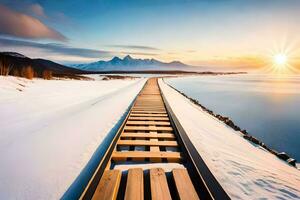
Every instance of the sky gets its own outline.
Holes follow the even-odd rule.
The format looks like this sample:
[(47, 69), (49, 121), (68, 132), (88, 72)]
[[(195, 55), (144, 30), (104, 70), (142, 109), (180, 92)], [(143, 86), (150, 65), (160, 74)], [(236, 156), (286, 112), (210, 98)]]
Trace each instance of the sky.
[(213, 67), (211, 68), (259, 69), (272, 64), (274, 54), (285, 53), (288, 57), (289, 64), (300, 70), (300, 0), (159, 0), (88, 0), (74, 0), (70, 1), (64, 0), (0, 0), (0, 51), (16, 51), (29, 57), (49, 59), (63, 64), (78, 63), (86, 63), (101, 60), (108, 60), (115, 56), (123, 57), (128, 54), (135, 58), (153, 58), (168, 62), (178, 60), (191, 65)]

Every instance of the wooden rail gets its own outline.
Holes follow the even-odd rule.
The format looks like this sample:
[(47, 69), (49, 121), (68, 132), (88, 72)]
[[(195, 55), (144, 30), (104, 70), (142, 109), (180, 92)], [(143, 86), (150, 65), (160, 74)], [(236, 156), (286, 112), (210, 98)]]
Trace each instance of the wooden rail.
[[(189, 151), (181, 137), (178, 133), (176, 126), (171, 118), (170, 113), (167, 109), (156, 78), (150, 78), (145, 85), (137, 97), (126, 119), (116, 135), (110, 147), (91, 180), (82, 194), (81, 199), (102, 199), (106, 200), (121, 199), (135, 200), (150, 199), (156, 200), (178, 199), (189, 200), (200, 199), (214, 199), (201, 174), (197, 172)], [(152, 167), (151, 163), (161, 164), (161, 166), (173, 166), (175, 162), (183, 167), (180, 168), (172, 168), (170, 172), (166, 172), (163, 168), (157, 167)], [(122, 168), (124, 165), (128, 170), (120, 170), (118, 167)], [(223, 199), (230, 199), (225, 195)], [(141, 167), (146, 168), (144, 171)]]

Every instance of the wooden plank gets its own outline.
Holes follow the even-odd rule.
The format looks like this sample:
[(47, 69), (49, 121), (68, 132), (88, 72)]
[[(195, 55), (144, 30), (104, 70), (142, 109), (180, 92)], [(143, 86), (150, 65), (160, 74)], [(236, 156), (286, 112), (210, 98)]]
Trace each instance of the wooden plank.
[(142, 108), (145, 107), (160, 108), (165, 108), (163, 103), (155, 103), (154, 102), (147, 104), (143, 103), (142, 105), (142, 103), (138, 104), (135, 104), (134, 107)]
[(150, 100), (144, 99), (140, 97), (138, 97), (137, 100), (134, 105), (164, 105), (163, 102), (164, 101), (160, 98), (161, 99)]
[[(166, 152), (177, 152), (178, 150), (178, 148), (176, 147), (167, 147), (166, 145), (165, 150), (166, 148)], [(179, 159), (175, 158), (168, 158), (168, 160), (167, 158), (168, 162), (176, 162), (174, 163), (181, 161)]]
[(144, 103), (153, 102), (162, 103), (163, 101), (160, 95), (154, 96), (150, 94), (149, 95), (145, 96), (147, 95), (143, 96), (139, 96), (137, 100), (138, 104), (139, 102), (143, 103), (146, 102)]
[(134, 106), (134, 108), (146, 108), (144, 107), (149, 108), (158, 108), (162, 109), (163, 108), (164, 109), (165, 108), (163, 104), (159, 104), (151, 103), (152, 104), (147, 105), (149, 104), (139, 104)]
[[(146, 89), (141, 91), (143, 92), (138, 96), (147, 97), (152, 97), (150, 96), (154, 97), (159, 96), (160, 92), (159, 90), (151, 90), (151, 88), (144, 88)], [(156, 84), (154, 87), (158, 87), (157, 86)], [(152, 87), (153, 89), (153, 85)], [(159, 88), (155, 88), (157, 89)]]
[(145, 113), (147, 114), (143, 113), (135, 113), (137, 114), (133, 113), (130, 113), (130, 116), (136, 116), (143, 117), (147, 116), (152, 117), (158, 117), (158, 116), (162, 117), (166, 117), (169, 115), (165, 114), (150, 114), (152, 113), (149, 114)]
[(159, 91), (153, 91), (153, 92), (148, 90), (146, 94), (146, 90), (145, 90), (141, 92), (143, 93), (139, 95), (140, 97), (147, 98), (161, 98), (160, 93)]
[(150, 100), (144, 99), (140, 97), (138, 97), (137, 100), (134, 105), (140, 105), (138, 104), (145, 105), (156, 104), (163, 105), (163, 100), (160, 98), (158, 98), (154, 100)]
[(151, 100), (143, 99), (139, 97), (138, 98), (134, 105), (164, 105), (163, 102), (163, 100), (161, 99)]
[(127, 124), (132, 125), (170, 125), (170, 122), (166, 122), (162, 121), (164, 122), (158, 121), (138, 121), (128, 120), (126, 124), (127, 126)]
[[(149, 114), (153, 113), (160, 114), (167, 114), (165, 110), (166, 109), (159, 109), (147, 108), (149, 109), (145, 108), (139, 109), (133, 108), (131, 113), (142, 114)], [(139, 111), (141, 112), (138, 112)]]
[[(151, 98), (153, 97), (142, 97), (140, 96), (136, 99), (138, 100), (134, 103), (139, 104), (137, 103), (143, 104), (147, 104), (155, 102), (155, 103), (159, 104), (163, 104), (163, 101), (161, 97), (159, 96)], [(149, 99), (150, 98), (152, 99)]]
[(151, 94), (145, 94), (143, 95), (139, 95), (139, 100), (142, 99), (144, 99), (145, 101), (145, 99), (149, 101), (162, 101), (162, 99), (160, 95), (161, 94), (153, 94), (155, 95)]
[(199, 198), (192, 182), (188, 173), (186, 169), (173, 169), (172, 172), (175, 184), (177, 189), (178, 195), (180, 200), (198, 200), (201, 198)]
[(155, 108), (153, 109), (157, 108), (161, 109), (165, 109), (164, 105), (162, 104), (151, 103), (151, 106), (150, 104), (148, 105), (142, 104), (133, 106), (135, 107), (133, 108)]
[(133, 113), (136, 114), (142, 114), (140, 113), (147, 114), (167, 114), (167, 112), (165, 111), (156, 111), (150, 110), (152, 111), (148, 110), (150, 111), (138, 111), (134, 110), (136, 111), (131, 111), (132, 115)]
[(144, 93), (143, 95), (139, 95), (139, 98), (147, 99), (162, 100), (161, 95), (160, 97), (160, 93), (156, 94), (146, 94)]
[(159, 103), (160, 104), (156, 103), (151, 103), (151, 106), (150, 104), (148, 105), (142, 104), (138, 105), (134, 105), (133, 109), (134, 108), (165, 108), (164, 105)]
[(147, 99), (161, 99), (160, 93), (158, 92), (149, 93), (151, 92), (147, 93), (143, 93), (142, 95), (139, 95), (139, 97)]
[(160, 134), (154, 133), (124, 133), (124, 131), (121, 135), (121, 137), (126, 138), (126, 137), (129, 138), (159, 138), (174, 139), (175, 137), (175, 135), (171, 133), (158, 133)]
[(125, 126), (124, 130), (128, 130), (143, 131), (167, 131), (165, 132), (169, 131), (173, 131), (172, 127), (159, 127), (143, 126)]
[(154, 108), (148, 107), (150, 108), (134, 108), (133, 107), (132, 112), (138, 113), (142, 113), (146, 112), (144, 113), (154, 112), (158, 114), (165, 114), (167, 113), (165, 109), (166, 108)]
[(168, 158), (181, 159), (181, 153), (179, 152), (158, 152), (140, 151), (132, 151), (122, 152), (114, 151), (112, 155), (112, 160), (117, 161), (124, 160), (124, 158)]
[(154, 91), (156, 92), (151, 93), (151, 91), (148, 91), (148, 94), (145, 93), (146, 90), (145, 90), (141, 92), (145, 92), (140, 95), (139, 96), (139, 97), (148, 98), (161, 98), (160, 93), (159, 91)]
[[(152, 146), (154, 145), (150, 146), (150, 152), (160, 152), (160, 150), (159, 146)], [(150, 158), (150, 161), (153, 162), (162, 162), (162, 159), (160, 158)], [(152, 138), (154, 139), (150, 139), (150, 142), (154, 142), (154, 143), (158, 142), (158, 139)]]
[[(160, 116), (168, 116), (168, 114), (164, 113), (150, 114), (152, 113), (131, 113), (129, 114), (134, 114), (136, 116), (148, 116), (146, 115), (153, 116), (151, 115)], [(152, 109), (146, 110), (148, 109), (144, 109), (139, 111), (145, 111), (143, 110), (150, 111), (156, 111)], [(136, 109), (135, 111), (137, 111)]]
[(120, 184), (121, 176), (121, 171), (119, 170), (106, 170), (103, 174), (100, 181), (92, 198), (94, 200), (104, 199), (107, 200), (114, 200), (117, 198), (118, 190)]
[(143, 200), (144, 198), (144, 191), (143, 174), (143, 170), (140, 168), (133, 168), (128, 170), (127, 182), (126, 186), (125, 197), (124, 199), (127, 200)]
[(165, 111), (165, 107), (161, 106), (134, 106), (133, 109), (155, 109), (153, 110), (160, 109), (164, 109)]
[(164, 105), (165, 104), (159, 103), (150, 103), (152, 104), (148, 103), (150, 104), (136, 104), (135, 103), (134, 108), (146, 108), (144, 107), (149, 108), (149, 107), (152, 108), (165, 108)]
[(154, 121), (152, 120), (159, 121), (169, 121), (169, 118), (167, 117), (148, 117), (150, 116), (142, 117), (135, 117), (131, 116), (133, 117), (129, 117), (129, 120), (150, 120)]
[(164, 170), (160, 168), (153, 168), (155, 169), (150, 169), (150, 180), (151, 192), (152, 200), (172, 200), (168, 186), (166, 176)]
[(153, 103), (150, 105), (151, 104), (147, 105), (136, 105), (132, 108), (147, 108), (160, 109), (164, 109), (165, 108), (163, 104), (155, 104)]
[(134, 107), (163, 107), (164, 109), (164, 105), (162, 101), (161, 102), (157, 101), (151, 101), (153, 102), (142, 100), (144, 101), (142, 101), (138, 103), (134, 104)]
[[(160, 147), (158, 146), (150, 146), (150, 152), (160, 152)], [(150, 161), (153, 162), (162, 162), (162, 159), (160, 158), (150, 158)], [(158, 138), (151, 138), (150, 141), (153, 142), (158, 142)], [(150, 134), (157, 134), (157, 132), (151, 131)]]
[(165, 109), (164, 105), (163, 104), (159, 104), (155, 105), (155, 103), (153, 106), (153, 102), (151, 105), (136, 105), (132, 108), (146, 108), (161, 109)]
[(119, 140), (117, 144), (117, 145), (126, 146), (160, 146), (173, 147), (177, 147), (178, 145), (177, 141), (161, 141), (141, 140)]

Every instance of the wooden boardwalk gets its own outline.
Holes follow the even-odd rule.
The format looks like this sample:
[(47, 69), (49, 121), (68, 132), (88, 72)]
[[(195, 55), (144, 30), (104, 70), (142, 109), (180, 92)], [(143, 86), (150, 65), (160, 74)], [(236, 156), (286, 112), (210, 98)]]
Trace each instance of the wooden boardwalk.
[[(119, 131), (120, 133), (111, 144), (111, 151), (107, 153), (106, 158), (99, 166), (98, 169), (102, 173), (96, 173), (80, 198), (85, 199), (92, 199), (111, 200), (116, 199), (139, 200), (147, 199), (160, 200), (176, 199), (189, 200), (193, 200), (200, 199), (202, 186), (197, 184), (194, 178), (202, 179), (189, 174), (196, 174), (184, 166), (189, 165), (187, 159), (185, 159), (188, 155), (182, 151), (182, 142), (179, 142), (162, 97), (156, 78), (150, 78), (147, 82), (142, 90), (137, 97), (123, 125)], [(165, 166), (171, 163), (181, 164), (182, 168), (174, 168), (169, 172), (165, 172), (163, 168), (157, 167), (150, 167), (146, 170), (136, 166), (141, 165), (145, 167), (151, 163), (163, 164)], [(125, 165), (128, 170), (119, 170), (115, 168), (120, 165)], [(204, 198), (208, 200), (213, 198)]]

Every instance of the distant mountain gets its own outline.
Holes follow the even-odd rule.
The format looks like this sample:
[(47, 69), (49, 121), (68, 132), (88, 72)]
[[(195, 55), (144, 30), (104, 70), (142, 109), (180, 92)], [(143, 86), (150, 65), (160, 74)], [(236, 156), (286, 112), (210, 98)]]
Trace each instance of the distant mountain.
[(69, 67), (44, 59), (32, 59), (25, 56), (21, 54), (14, 52), (0, 52), (0, 62), (1, 66), (3, 64), (10, 67), (11, 69), (10, 68), (11, 73), (15, 70), (19, 70), (19, 71), (24, 67), (31, 66), (33, 69), (37, 74), (39, 76), (46, 70), (53, 71), (51, 72), (55, 75), (64, 75), (77, 74), (81, 74), (85, 72), (81, 70)]
[(191, 71), (196, 69), (199, 70), (199, 68), (193, 66), (187, 65), (179, 61), (174, 61), (167, 63), (154, 59), (138, 59), (132, 58), (129, 54), (122, 59), (118, 57), (115, 57), (108, 61), (104, 61), (102, 60), (95, 62), (84, 64), (75, 64), (70, 66), (77, 68), (78, 69), (90, 71), (130, 71), (151, 70), (182, 70)]
[[(179, 72), (187, 71), (194, 72), (202, 70), (203, 68), (191, 66), (178, 61), (174, 61), (167, 63), (163, 62), (153, 59), (135, 59), (128, 55), (123, 58), (115, 57), (109, 61), (100, 61), (86, 64), (82, 64), (72, 65), (70, 67), (66, 66), (53, 62), (49, 60), (41, 59), (32, 59), (16, 52), (0, 52), (0, 69), (2, 69), (2, 65), (9, 69), (9, 75), (13, 75), (17, 76), (22, 72), (23, 68), (30, 66), (33, 70), (35, 74), (35, 77), (42, 77), (44, 71), (47, 70), (52, 72), (53, 76), (64, 77), (71, 77), (75, 78), (80, 74), (85, 74), (107, 72), (127, 72), (131, 73), (138, 72), (145, 72), (149, 71), (158, 73), (169, 72)], [(3, 70), (0, 70), (2, 74)], [(6, 74), (6, 70), (4, 74)]]
[(23, 58), (27, 58), (27, 57), (19, 53), (15, 52), (0, 52), (0, 54), (8, 56), (16, 57)]

